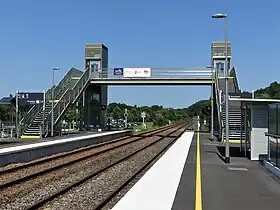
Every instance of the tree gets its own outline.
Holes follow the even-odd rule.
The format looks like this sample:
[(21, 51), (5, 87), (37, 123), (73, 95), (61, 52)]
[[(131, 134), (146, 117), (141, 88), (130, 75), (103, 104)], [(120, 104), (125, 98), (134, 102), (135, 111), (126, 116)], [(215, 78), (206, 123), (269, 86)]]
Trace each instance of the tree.
[(110, 116), (111, 116), (116, 119), (123, 118), (123, 113), (124, 113), (118, 105), (114, 107)]
[(168, 124), (168, 119), (167, 119), (164, 117), (163, 116), (161, 113), (157, 113), (155, 119), (153, 121), (154, 125), (161, 126)]
[(74, 108), (70, 108), (67, 112), (64, 117), (64, 120), (67, 122), (71, 122), (76, 121), (77, 117), (78, 117), (75, 109)]
[(278, 83), (275, 81), (276, 82), (272, 82), (268, 87), (262, 88), (259, 89), (254, 92), (255, 98), (265, 98), (276, 99), (280, 99), (280, 83)]

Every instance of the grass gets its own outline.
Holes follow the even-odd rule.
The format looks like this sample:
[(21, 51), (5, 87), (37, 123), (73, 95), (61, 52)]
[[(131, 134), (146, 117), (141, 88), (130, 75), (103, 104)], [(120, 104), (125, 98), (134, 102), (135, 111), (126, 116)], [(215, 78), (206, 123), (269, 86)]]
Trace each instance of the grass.
[(157, 128), (157, 126), (155, 126), (154, 127), (153, 122), (147, 122), (146, 125), (146, 130), (143, 126), (142, 123), (138, 125), (134, 126), (133, 127), (133, 133), (135, 134), (137, 133), (149, 131)]

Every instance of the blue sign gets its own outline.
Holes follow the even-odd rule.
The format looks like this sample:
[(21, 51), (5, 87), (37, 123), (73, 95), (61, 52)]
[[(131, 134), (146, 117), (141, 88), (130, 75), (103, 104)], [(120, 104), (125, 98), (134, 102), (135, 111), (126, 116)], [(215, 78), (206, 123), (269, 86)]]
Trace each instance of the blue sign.
[(25, 92), (22, 92), (18, 93), (18, 98), (19, 106), (33, 105), (36, 104), (43, 103), (43, 99), (44, 95), (43, 93), (35, 93)]
[(114, 68), (114, 75), (123, 75), (123, 68)]

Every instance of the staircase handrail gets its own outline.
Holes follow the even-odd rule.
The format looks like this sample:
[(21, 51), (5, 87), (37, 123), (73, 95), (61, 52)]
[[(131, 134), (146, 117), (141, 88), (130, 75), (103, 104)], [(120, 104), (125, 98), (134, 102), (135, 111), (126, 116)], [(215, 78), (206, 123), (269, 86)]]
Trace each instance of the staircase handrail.
[(73, 71), (70, 71), (74, 68), (71, 68), (67, 73), (60, 81), (58, 84), (48, 90), (46, 94), (46, 98), (47, 100), (51, 100), (52, 98), (52, 89), (55, 89), (53, 90), (54, 92), (54, 97), (57, 97), (64, 89), (65, 91), (65, 87), (71, 79), (73, 74)]
[(26, 115), (20, 122), (20, 124), (26, 124), (25, 122), (27, 121), (29, 125), (32, 120), (33, 122), (33, 120), (37, 115), (38, 113), (41, 109), (43, 105), (42, 103), (38, 104), (37, 104), (32, 107)]
[[(72, 89), (67, 89), (59, 99), (56, 103), (53, 108), (54, 113), (57, 113), (56, 119), (54, 119), (54, 126), (57, 124), (67, 109), (70, 103), (75, 103), (76, 101), (80, 96), (82, 92), (88, 84), (91, 78), (91, 69), (89, 68), (87, 68)], [(51, 113), (52, 111), (51, 110), (47, 117), (46, 122), (47, 123), (49, 123), (51, 121), (50, 116), (51, 118)], [(46, 136), (49, 131), (49, 127), (47, 124), (45, 131)]]
[(41, 102), (40, 104), (36, 104), (32, 106), (32, 107), (27, 113), (24, 118), (20, 121), (21, 130), (24, 131), (36, 117), (38, 113), (39, 113), (43, 106), (43, 105)]
[[(89, 67), (85, 69), (85, 70), (82, 76), (81, 77), (73, 87), (72, 89), (73, 93), (73, 98), (72, 103), (75, 103), (78, 99), (79, 98), (81, 93), (87, 85), (88, 83), (91, 79), (92, 71), (95, 71), (97, 67), (95, 66), (93, 69)], [(82, 86), (79, 86), (80, 85)]]
[[(54, 103), (53, 111), (55, 112), (56, 109), (60, 107), (57, 107), (60, 105), (61, 101), (65, 101), (63, 99), (66, 97), (64, 96), (72, 90), (68, 89), (67, 89), (59, 99), (57, 103), (55, 105)], [(44, 133), (48, 133), (48, 123), (51, 123), (51, 115), (52, 109), (47, 113), (46, 114), (47, 118), (44, 120), (46, 123), (45, 127), (45, 131), (42, 132)], [(41, 123), (41, 124), (42, 125), (44, 122)], [(54, 121), (55, 123), (55, 120)]]
[(63, 95), (60, 100), (57, 104), (59, 104), (58, 106), (60, 106), (61, 104), (58, 103), (64, 102), (63, 106), (61, 107), (63, 108), (59, 107), (58, 107), (59, 109), (58, 115), (54, 121), (54, 125), (56, 125), (68, 107), (69, 103), (70, 105), (72, 101), (71, 95), (72, 97), (72, 91), (71, 89), (67, 89), (67, 90)]
[(216, 102), (218, 110), (218, 119), (220, 127), (221, 125), (221, 121), (222, 123), (220, 113), (221, 108), (220, 101), (219, 86), (219, 80), (218, 73), (219, 72), (215, 71), (215, 79), (216, 83), (215, 87), (216, 97)]
[(219, 80), (218, 71), (215, 71), (215, 78), (216, 86), (215, 84), (216, 99), (216, 103), (218, 110), (217, 109), (218, 117), (219, 126), (222, 130), (224, 128), (223, 123), (223, 121), (221, 117), (221, 110), (222, 108), (220, 102), (219, 84)]
[(232, 77), (233, 77), (233, 79), (235, 87), (236, 92), (239, 93), (241, 92), (239, 88), (238, 81), (235, 69), (233, 67), (230, 71), (229, 76)]
[(25, 115), (20, 121), (20, 125), (22, 123), (24, 123), (24, 121), (27, 121), (25, 120), (29, 118), (31, 114), (34, 110), (37, 104), (34, 104)]

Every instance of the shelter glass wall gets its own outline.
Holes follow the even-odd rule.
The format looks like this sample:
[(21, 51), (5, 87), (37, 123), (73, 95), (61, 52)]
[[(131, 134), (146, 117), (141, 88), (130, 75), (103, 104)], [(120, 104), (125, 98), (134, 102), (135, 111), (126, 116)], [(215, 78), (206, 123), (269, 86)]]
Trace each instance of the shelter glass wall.
[(269, 157), (268, 157), (271, 163), (272, 163), (278, 167), (280, 167), (280, 104), (272, 104), (270, 105), (269, 106), (269, 127), (267, 135), (268, 137), (268, 141)]

